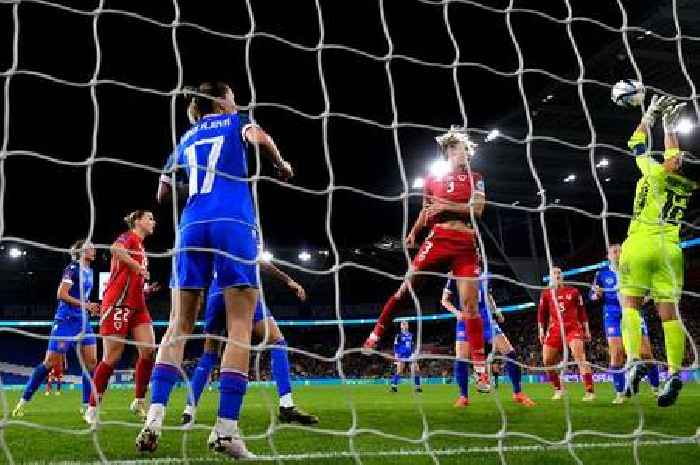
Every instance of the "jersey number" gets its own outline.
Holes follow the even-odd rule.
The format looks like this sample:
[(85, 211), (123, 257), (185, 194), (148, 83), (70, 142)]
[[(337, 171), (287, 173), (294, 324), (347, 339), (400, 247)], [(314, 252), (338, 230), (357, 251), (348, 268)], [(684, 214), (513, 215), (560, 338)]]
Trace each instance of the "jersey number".
[[(206, 194), (211, 192), (214, 182), (216, 166), (219, 158), (224, 141), (224, 135), (215, 137), (199, 140), (185, 149), (188, 165), (190, 170), (189, 177), (189, 195), (202, 194)], [(203, 168), (197, 164), (196, 148), (201, 145), (210, 145), (209, 152), (207, 156), (207, 161), (206, 172), (201, 186), (198, 190), (198, 179), (197, 170)]]
[(448, 181), (447, 188), (447, 193), (451, 193), (454, 192), (455, 188), (455, 184), (454, 181)]
[(687, 196), (680, 195), (670, 190), (666, 190), (666, 194), (667, 198), (662, 210), (662, 219), (673, 223), (677, 223), (681, 221), (684, 215), (684, 211), (687, 207), (688, 200)]

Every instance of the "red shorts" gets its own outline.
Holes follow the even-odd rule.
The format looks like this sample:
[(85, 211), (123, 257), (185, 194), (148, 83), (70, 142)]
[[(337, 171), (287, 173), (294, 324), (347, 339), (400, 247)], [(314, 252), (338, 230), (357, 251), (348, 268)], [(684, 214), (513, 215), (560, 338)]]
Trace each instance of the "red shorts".
[(431, 270), (451, 270), (454, 277), (478, 277), (480, 273), (480, 264), (479, 255), (476, 245), (474, 234), (471, 232), (448, 229), (435, 226), (422, 244), (413, 261), (413, 265), (416, 271)]
[(152, 324), (152, 320), (149, 312), (147, 308), (137, 309), (133, 309), (126, 307), (110, 307), (103, 309), (100, 319), (100, 334), (106, 336), (113, 336), (115, 335), (125, 337), (130, 333), (133, 328), (143, 324)]
[[(550, 326), (547, 331), (544, 343), (546, 345), (559, 350), (563, 350), (561, 330), (559, 326)], [(568, 327), (564, 327), (565, 339), (569, 345), (573, 340), (578, 339), (584, 340), (585, 338), (583, 328), (579, 325)]]

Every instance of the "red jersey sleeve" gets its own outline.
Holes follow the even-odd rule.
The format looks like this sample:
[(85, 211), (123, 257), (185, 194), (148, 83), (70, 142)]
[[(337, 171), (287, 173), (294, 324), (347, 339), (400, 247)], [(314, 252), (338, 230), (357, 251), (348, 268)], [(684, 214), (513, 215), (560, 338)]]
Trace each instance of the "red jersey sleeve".
[(123, 246), (128, 250), (132, 247), (132, 238), (130, 233), (128, 232), (124, 232), (126, 233), (122, 233), (115, 241), (114, 244), (119, 244)]
[(428, 176), (425, 180), (424, 184), (423, 195), (424, 195), (424, 199), (428, 199), (432, 197), (433, 195), (433, 180), (432, 176)]
[(545, 316), (549, 309), (549, 305), (547, 296), (548, 294), (547, 290), (543, 290), (540, 297), (539, 306), (538, 304), (537, 320), (540, 325), (544, 327), (546, 322), (546, 318)]
[(583, 323), (588, 321), (587, 313), (582, 296), (578, 290), (575, 290), (577, 309), (577, 315), (579, 322)]

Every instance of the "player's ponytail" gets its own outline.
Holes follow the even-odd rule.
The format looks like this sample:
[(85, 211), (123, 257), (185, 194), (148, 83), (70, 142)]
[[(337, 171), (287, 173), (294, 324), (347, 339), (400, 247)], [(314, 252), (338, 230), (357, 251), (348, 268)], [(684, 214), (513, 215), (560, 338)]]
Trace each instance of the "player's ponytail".
[(185, 88), (185, 98), (188, 105), (187, 115), (191, 122), (195, 122), (200, 119), (203, 115), (215, 113), (217, 103), (217, 99), (223, 98), (230, 89), (228, 85), (219, 81), (214, 82), (205, 82), (201, 84), (196, 88)]
[(79, 260), (82, 250), (86, 242), (86, 240), (85, 239), (81, 239), (72, 244), (70, 248), (70, 253), (72, 260)]
[(137, 221), (142, 218), (145, 214), (149, 212), (148, 210), (136, 210), (131, 212), (123, 218), (124, 221), (131, 230), (135, 227)]

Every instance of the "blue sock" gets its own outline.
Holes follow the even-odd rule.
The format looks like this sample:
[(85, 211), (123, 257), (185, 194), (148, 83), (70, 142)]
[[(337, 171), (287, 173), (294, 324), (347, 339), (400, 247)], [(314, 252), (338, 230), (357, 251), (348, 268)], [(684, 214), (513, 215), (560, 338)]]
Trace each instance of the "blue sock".
[(188, 393), (187, 405), (196, 405), (208, 381), (211, 372), (218, 359), (218, 354), (215, 352), (204, 352), (198, 363), (193, 375), (190, 381), (192, 393)]
[(151, 404), (158, 404), (167, 405), (172, 389), (176, 382), (180, 380), (180, 375), (179, 371), (175, 366), (161, 363), (156, 363), (151, 376)]
[[(516, 354), (514, 350), (505, 355), (509, 360), (507, 360), (505, 365), (505, 369), (511, 381), (513, 389), (513, 393), (517, 394), (521, 392), (521, 368), (518, 364), (514, 362), (516, 359)], [(495, 376), (497, 382), (497, 376)]]
[(397, 386), (399, 383), (400, 377), (398, 373), (396, 371), (392, 376), (391, 381), (391, 385), (393, 386)]
[(616, 393), (620, 393), (624, 392), (625, 386), (625, 374), (621, 367), (610, 367), (611, 370), (620, 370), (618, 371), (614, 371), (612, 374), (614, 388)]
[(414, 374), (414, 382), (416, 387), (420, 387), (421, 383), (421, 380), (420, 375), (416, 374), (415, 376)]
[(652, 363), (651, 365), (650, 363), (648, 370), (647, 377), (651, 386), (655, 388), (659, 388), (659, 373), (658, 366), (656, 363)]
[(243, 399), (246, 392), (248, 379), (247, 376), (235, 371), (222, 371), (220, 375), (219, 382), (220, 400), (219, 402), (218, 417), (223, 419), (238, 420)]
[(468, 397), (468, 377), (469, 379), (468, 363), (465, 361), (456, 360), (454, 363), (454, 374), (456, 382), (459, 387), (461, 396)]
[(93, 374), (94, 373), (85, 371), (82, 377), (82, 403), (86, 405), (89, 401), (92, 387), (91, 379)]
[(41, 384), (46, 378), (49, 370), (42, 362), (35, 367), (29, 380), (27, 383), (24, 391), (22, 397), (25, 401), (29, 401), (32, 397)]
[(278, 392), (279, 397), (289, 394), (292, 390), (291, 385), (290, 371), (287, 347), (287, 343), (284, 339), (280, 339), (273, 344), (277, 347), (271, 349), (271, 366), (272, 376), (275, 382)]

